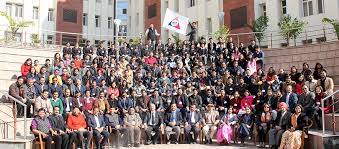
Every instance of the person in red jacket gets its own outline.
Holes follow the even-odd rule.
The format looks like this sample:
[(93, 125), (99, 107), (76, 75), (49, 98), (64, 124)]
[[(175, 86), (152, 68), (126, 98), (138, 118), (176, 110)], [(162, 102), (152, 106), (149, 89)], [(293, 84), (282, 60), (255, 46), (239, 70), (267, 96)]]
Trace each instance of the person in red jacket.
[(32, 65), (32, 60), (33, 59), (29, 58), (24, 62), (26, 63), (22, 64), (21, 69), (21, 73), (22, 77), (26, 78), (28, 73), (30, 72)]
[[(72, 130), (77, 134), (77, 138), (81, 141), (78, 142), (81, 142), (82, 148), (87, 148), (87, 145), (89, 145), (91, 141), (93, 135), (91, 131), (89, 131), (86, 129), (87, 125), (85, 119), (83, 115), (80, 111), (78, 107), (74, 107), (72, 114), (69, 115), (67, 119), (67, 124), (68, 128)], [(84, 141), (84, 137), (88, 138), (86, 143), (82, 142)]]

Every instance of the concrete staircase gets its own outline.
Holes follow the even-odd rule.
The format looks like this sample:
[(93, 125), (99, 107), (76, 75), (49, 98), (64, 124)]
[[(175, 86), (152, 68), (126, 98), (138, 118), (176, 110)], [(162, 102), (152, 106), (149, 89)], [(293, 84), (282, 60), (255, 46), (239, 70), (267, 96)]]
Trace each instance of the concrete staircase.
[(318, 62), (324, 65), (325, 68), (328, 72), (329, 76), (331, 76), (334, 80), (337, 85), (339, 84), (339, 41), (335, 41), (333, 42), (328, 42), (317, 44), (308, 44), (310, 45), (282, 48), (264, 49), (265, 57), (265, 69), (267, 73), (268, 67), (274, 67), (277, 71), (280, 67), (289, 72), (289, 71), (292, 66), (296, 66), (300, 71), (302, 68), (302, 63), (307, 62), (310, 66), (312, 70), (317, 62)]
[(20, 72), (21, 66), (25, 61), (26, 59), (30, 58), (34, 61), (35, 60), (39, 60), (40, 64), (43, 64), (47, 58), (52, 60), (55, 53), (60, 51), (60, 49), (37, 47), (27, 47), (19, 45), (16, 46), (0, 45), (0, 91), (8, 91), (8, 87), (9, 87), (11, 83), (15, 82), (16, 78), (22, 74)]

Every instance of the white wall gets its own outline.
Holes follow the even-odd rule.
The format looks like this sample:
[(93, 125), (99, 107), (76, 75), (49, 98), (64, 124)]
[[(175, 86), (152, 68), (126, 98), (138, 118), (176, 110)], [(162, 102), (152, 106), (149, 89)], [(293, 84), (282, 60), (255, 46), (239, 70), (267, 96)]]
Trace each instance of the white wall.
[[(17, 32), (22, 33), (22, 41), (25, 42), (31, 42), (31, 34), (39, 34), (40, 39), (45, 38), (44, 40), (48, 39), (47, 38), (47, 34), (52, 35), (54, 35), (55, 28), (56, 8), (56, 0), (1, 0), (0, 3), (0, 10), (5, 12), (6, 8), (6, 3), (11, 3), (12, 5), (12, 17), (13, 17), (18, 20), (24, 20), (33, 21), (35, 25), (33, 25)], [(15, 4), (18, 4), (23, 6), (23, 17), (21, 18), (16, 18), (15, 15)], [(4, 31), (7, 30), (7, 23), (3, 17), (0, 22), (0, 36), (4, 36)], [(51, 9), (49, 8), (54, 9), (54, 21), (48, 21), (47, 16), (48, 18), (48, 9)], [(38, 19), (33, 19), (33, 7), (38, 7), (39, 10)], [(47, 33), (45, 33), (49, 31), (51, 32)]]
[[(161, 21), (163, 21), (167, 7), (166, 9), (166, 3), (168, 3), (168, 8), (184, 16), (188, 17), (190, 22), (197, 21), (198, 23), (198, 37), (208, 35), (207, 20), (209, 18), (211, 18), (212, 24), (212, 33), (219, 29), (220, 25), (218, 15), (218, 13), (223, 11), (223, 4), (222, 0), (196, 0), (196, 5), (192, 7), (189, 7), (189, 1), (187, 0), (161, 0)], [(164, 40), (168, 38), (172, 36), (170, 35), (175, 34), (175, 33), (166, 29), (162, 28), (161, 32), (162, 34), (161, 36), (163, 40)], [(181, 39), (188, 39), (188, 37), (183, 35), (179, 35)], [(190, 31), (189, 27), (187, 31)]]
[[(114, 32), (114, 22), (113, 24), (114, 16), (114, 4), (113, 2), (110, 6), (107, 0), (103, 0), (99, 3), (98, 3), (94, 0), (87, 0), (89, 1), (84, 1), (83, 6), (83, 13), (86, 13), (88, 16), (88, 22), (87, 26), (83, 26), (83, 32), (84, 36), (83, 38), (89, 39), (93, 45), (95, 40), (105, 40), (107, 44), (107, 41), (111, 41), (113, 40)], [(95, 24), (95, 15), (99, 15), (100, 17), (100, 27), (96, 27)], [(112, 17), (112, 28), (108, 30), (108, 17)]]
[[(312, 39), (314, 44), (316, 42), (316, 38), (323, 36), (323, 30), (324, 26), (326, 30), (326, 36), (327, 40), (333, 40), (337, 38), (333, 32), (331, 25), (324, 25), (321, 20), (325, 17), (327, 17), (339, 20), (339, 4), (338, 0), (324, 0), (324, 13), (318, 14), (318, 0), (312, 0), (313, 6), (313, 15), (304, 17), (302, 4), (302, 0), (286, 0), (287, 10), (287, 14), (302, 20), (308, 22), (306, 29), (308, 39)], [(267, 41), (266, 45), (271, 45), (270, 41), (271, 37), (270, 33), (272, 33), (273, 47), (279, 47), (280, 43), (284, 43), (285, 41), (278, 33), (279, 29), (277, 25), (281, 17), (281, 9), (280, 4), (281, 0), (255, 0), (255, 17), (257, 18), (261, 16), (260, 4), (266, 3), (267, 15), (269, 19), (269, 26), (267, 30), (266, 38), (265, 40)], [(306, 39), (306, 33), (302, 33), (298, 39), (296, 44), (301, 45), (302, 41)], [(290, 39), (290, 45), (294, 45), (294, 41)]]
[(128, 16), (128, 36), (132, 36), (139, 37), (140, 35), (140, 33), (144, 33), (144, 6), (145, 4), (144, 0), (128, 0), (128, 8), (127, 12)]

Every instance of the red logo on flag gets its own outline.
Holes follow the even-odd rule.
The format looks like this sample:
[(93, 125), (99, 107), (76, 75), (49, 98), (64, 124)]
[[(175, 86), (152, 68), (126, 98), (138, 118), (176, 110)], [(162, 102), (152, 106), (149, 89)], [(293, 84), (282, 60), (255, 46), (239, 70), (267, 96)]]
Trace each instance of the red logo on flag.
[(176, 28), (180, 30), (180, 27), (178, 17), (174, 18), (169, 24), (171, 26)]

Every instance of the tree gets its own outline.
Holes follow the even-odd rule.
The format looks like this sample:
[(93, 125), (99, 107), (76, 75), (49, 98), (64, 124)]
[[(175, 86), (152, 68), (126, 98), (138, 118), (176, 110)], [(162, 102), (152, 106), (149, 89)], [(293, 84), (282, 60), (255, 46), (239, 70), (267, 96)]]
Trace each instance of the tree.
[(11, 33), (9, 39), (9, 40), (13, 40), (14, 39), (16, 34), (17, 34), (18, 30), (33, 25), (33, 21), (21, 20), (16, 20), (16, 19), (11, 17), (11, 16), (4, 12), (0, 11), (0, 16), (2, 16), (6, 18), (8, 22), (8, 28)]
[(339, 21), (334, 19), (327, 18), (323, 18), (322, 21), (323, 23), (327, 23), (332, 25), (333, 26), (338, 40), (339, 40)]
[(176, 45), (181, 45), (179, 44), (183, 41), (179, 38), (178, 34), (177, 36), (173, 34), (171, 35), (174, 40), (174, 41)]
[(307, 24), (308, 23), (303, 21), (296, 19), (298, 18), (291, 19), (293, 18), (289, 15), (286, 15), (282, 17), (278, 24), (279, 28), (280, 28), (280, 32), (281, 36), (282, 36), (286, 39), (287, 43), (287, 45), (289, 45), (289, 41), (292, 36), (296, 47), (296, 39), (302, 32)]
[(259, 43), (260, 46), (262, 44), (260, 44), (264, 37), (264, 36), (263, 32), (267, 29), (268, 25), (268, 22), (269, 20), (267, 16), (262, 16), (258, 18), (254, 21), (253, 21), (252, 25), (251, 29), (252, 27), (253, 32), (255, 32), (255, 35)]
[(217, 29), (217, 31), (213, 33), (213, 36), (216, 38), (220, 38), (224, 40), (225, 42), (228, 37), (230, 32), (230, 31), (228, 27), (224, 25), (220, 27), (218, 31)]

